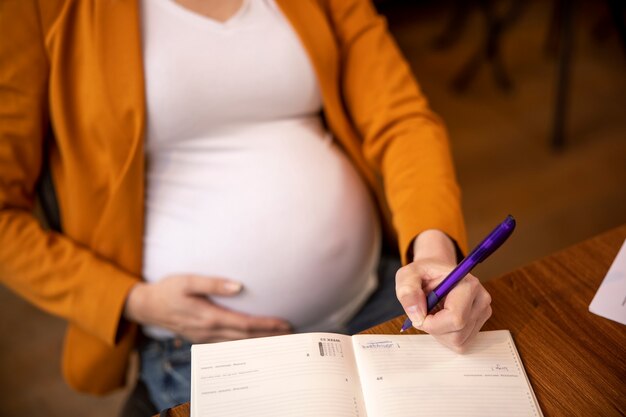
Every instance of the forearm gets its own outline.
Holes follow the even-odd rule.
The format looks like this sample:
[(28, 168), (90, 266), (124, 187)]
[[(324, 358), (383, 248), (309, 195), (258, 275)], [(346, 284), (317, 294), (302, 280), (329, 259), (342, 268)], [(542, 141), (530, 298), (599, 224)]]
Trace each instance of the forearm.
[(30, 213), (23, 210), (2, 209), (0, 213), (0, 282), (33, 304), (47, 312), (65, 319), (110, 345), (115, 343), (118, 327), (127, 293), (137, 278), (94, 254), (65, 236), (44, 230)]

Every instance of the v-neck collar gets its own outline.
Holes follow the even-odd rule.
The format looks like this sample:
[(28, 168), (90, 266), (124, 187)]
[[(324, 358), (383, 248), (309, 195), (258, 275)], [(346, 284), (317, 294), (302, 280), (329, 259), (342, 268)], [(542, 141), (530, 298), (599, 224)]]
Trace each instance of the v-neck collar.
[(225, 20), (221, 21), (196, 12), (180, 4), (173, 0), (144, 0), (147, 1), (157, 1), (160, 7), (165, 7), (171, 13), (191, 24), (205, 27), (209, 27), (216, 30), (228, 30), (238, 25), (243, 19), (251, 6), (250, 2), (254, 0), (243, 0), (241, 5), (235, 13)]

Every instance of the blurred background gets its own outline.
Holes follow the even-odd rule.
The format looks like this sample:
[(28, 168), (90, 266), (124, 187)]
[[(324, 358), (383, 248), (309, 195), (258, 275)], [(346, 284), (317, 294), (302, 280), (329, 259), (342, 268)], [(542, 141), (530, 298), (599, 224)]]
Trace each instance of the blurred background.
[[(377, 2), (434, 110), (442, 116), (449, 130), (458, 177), (461, 186), (470, 246), (474, 245), (509, 213), (517, 218), (518, 228), (508, 243), (474, 273), (483, 280), (488, 280), (546, 255), (626, 222), (626, 48), (623, 25), (625, 11), (618, 1), (443, 1), (388, 0)], [(60, 359), (64, 326), (62, 321), (40, 312), (0, 286), (0, 331), (5, 335), (0, 343), (0, 416), (115, 416), (126, 394), (122, 391), (102, 399), (75, 393), (66, 386), (60, 375)]]

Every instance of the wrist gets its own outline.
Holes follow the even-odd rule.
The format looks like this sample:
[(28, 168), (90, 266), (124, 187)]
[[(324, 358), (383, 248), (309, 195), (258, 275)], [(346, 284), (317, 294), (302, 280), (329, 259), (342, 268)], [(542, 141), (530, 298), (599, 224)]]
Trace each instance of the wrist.
[(144, 306), (146, 302), (146, 294), (147, 284), (143, 282), (137, 282), (130, 290), (127, 296), (124, 309), (123, 315), (125, 319), (138, 323), (142, 323), (143, 321), (141, 312), (144, 310)]
[(425, 259), (435, 259), (445, 263), (456, 265), (456, 251), (454, 242), (442, 231), (435, 229), (430, 229), (422, 232), (414, 239), (413, 246), (413, 262)]

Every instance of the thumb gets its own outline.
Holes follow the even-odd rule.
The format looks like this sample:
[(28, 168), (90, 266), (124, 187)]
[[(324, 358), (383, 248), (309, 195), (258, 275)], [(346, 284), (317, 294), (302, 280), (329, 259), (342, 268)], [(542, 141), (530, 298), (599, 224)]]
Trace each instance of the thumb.
[(415, 303), (404, 308), (414, 327), (420, 327), (424, 322), (426, 315), (426, 302), (424, 292), (420, 290), (420, 293)]
[(414, 327), (418, 327), (422, 325), (426, 316), (426, 299), (425, 294), (422, 288), (422, 279), (414, 270), (404, 267), (397, 272), (396, 279), (396, 291), (397, 297), (406, 313), (411, 320)]
[(234, 295), (240, 292), (243, 288), (242, 284), (236, 281), (222, 278), (209, 277), (194, 275), (186, 275), (185, 278), (186, 279), (185, 292), (189, 294), (200, 295), (221, 295), (225, 296)]

